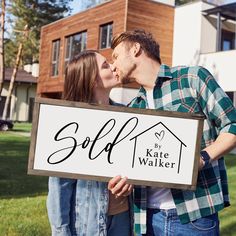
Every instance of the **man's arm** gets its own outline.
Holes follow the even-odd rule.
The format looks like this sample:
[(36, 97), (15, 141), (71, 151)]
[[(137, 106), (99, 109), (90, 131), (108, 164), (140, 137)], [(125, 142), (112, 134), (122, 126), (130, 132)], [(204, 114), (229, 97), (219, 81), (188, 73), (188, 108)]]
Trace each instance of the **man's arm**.
[[(232, 102), (219, 85), (209, 71), (205, 68), (199, 66), (198, 73), (198, 78), (191, 79), (191, 86), (195, 89), (196, 93), (196, 97), (201, 108), (206, 117), (208, 125), (214, 130), (208, 132), (215, 132), (214, 128), (219, 135), (216, 137), (215, 141), (211, 140), (212, 142), (207, 145), (204, 149), (208, 154), (210, 158), (209, 162), (217, 160), (225, 154), (226, 154), (236, 146), (236, 110)], [(198, 159), (200, 160), (199, 169), (202, 169), (205, 163), (201, 157)]]
[[(210, 162), (217, 160), (221, 157), (229, 152), (234, 148), (236, 147), (236, 135), (235, 135), (231, 133), (221, 133), (216, 140), (212, 144), (208, 146), (204, 149), (209, 155), (211, 159), (210, 158)], [(199, 167), (200, 171), (202, 169), (204, 165), (204, 162), (201, 157), (200, 160)]]

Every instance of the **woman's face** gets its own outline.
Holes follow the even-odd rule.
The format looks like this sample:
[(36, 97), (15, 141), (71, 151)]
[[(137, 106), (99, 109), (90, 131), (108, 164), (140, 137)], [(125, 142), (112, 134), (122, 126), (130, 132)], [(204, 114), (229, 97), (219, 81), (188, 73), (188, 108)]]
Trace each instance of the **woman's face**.
[(96, 53), (96, 58), (98, 66), (99, 73), (99, 77), (97, 79), (97, 88), (101, 88), (110, 89), (120, 84), (119, 79), (115, 73), (113, 73), (111, 66), (107, 61), (105, 57), (98, 53)]

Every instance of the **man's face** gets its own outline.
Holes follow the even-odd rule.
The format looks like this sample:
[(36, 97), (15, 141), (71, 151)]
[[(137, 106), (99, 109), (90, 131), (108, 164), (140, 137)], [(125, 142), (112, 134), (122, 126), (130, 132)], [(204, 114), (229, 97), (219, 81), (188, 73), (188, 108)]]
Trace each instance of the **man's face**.
[(116, 46), (112, 54), (113, 64), (113, 71), (118, 75), (120, 82), (124, 84), (127, 83), (131, 82), (133, 78), (132, 76), (134, 69), (135, 71), (136, 66), (133, 55), (132, 54), (132, 46), (131, 48), (123, 42), (122, 42)]

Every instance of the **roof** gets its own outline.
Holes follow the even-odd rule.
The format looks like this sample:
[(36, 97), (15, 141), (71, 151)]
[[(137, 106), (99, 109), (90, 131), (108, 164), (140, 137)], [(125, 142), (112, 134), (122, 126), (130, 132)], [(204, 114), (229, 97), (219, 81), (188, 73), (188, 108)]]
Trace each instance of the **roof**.
[(161, 122), (159, 122), (154, 125), (143, 131), (130, 139), (130, 140), (134, 140), (133, 139), (138, 137), (148, 131), (156, 126), (161, 125), (165, 127), (163, 128), (166, 128), (178, 141), (186, 147), (186, 144), (183, 143), (170, 129), (165, 125)]
[[(36, 85), (37, 81), (37, 77), (33, 77), (29, 72), (28, 74), (25, 70), (21, 69), (18, 69), (17, 76), (16, 75), (16, 80), (15, 80), (16, 82), (29, 83), (35, 83)], [(5, 71), (5, 77), (4, 81), (10, 81), (11, 79), (12, 74), (13, 70), (13, 68), (6, 68)]]
[(222, 17), (233, 20), (236, 20), (236, 3), (232, 3), (228, 4), (219, 6), (206, 10), (202, 11), (208, 15), (218, 15), (216, 14), (220, 13)]

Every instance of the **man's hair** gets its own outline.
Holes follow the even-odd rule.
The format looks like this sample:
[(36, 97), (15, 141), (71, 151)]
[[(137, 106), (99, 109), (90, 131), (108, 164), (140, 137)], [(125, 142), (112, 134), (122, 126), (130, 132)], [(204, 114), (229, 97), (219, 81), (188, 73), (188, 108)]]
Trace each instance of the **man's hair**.
[(138, 30), (128, 31), (124, 32), (117, 36), (112, 39), (111, 48), (113, 49), (117, 46), (122, 42), (127, 43), (126, 45), (131, 46), (134, 44), (132, 43), (139, 43), (146, 54), (149, 57), (161, 64), (160, 53), (159, 45), (158, 43), (153, 37), (151, 33), (148, 33), (141, 29), (136, 29)]

